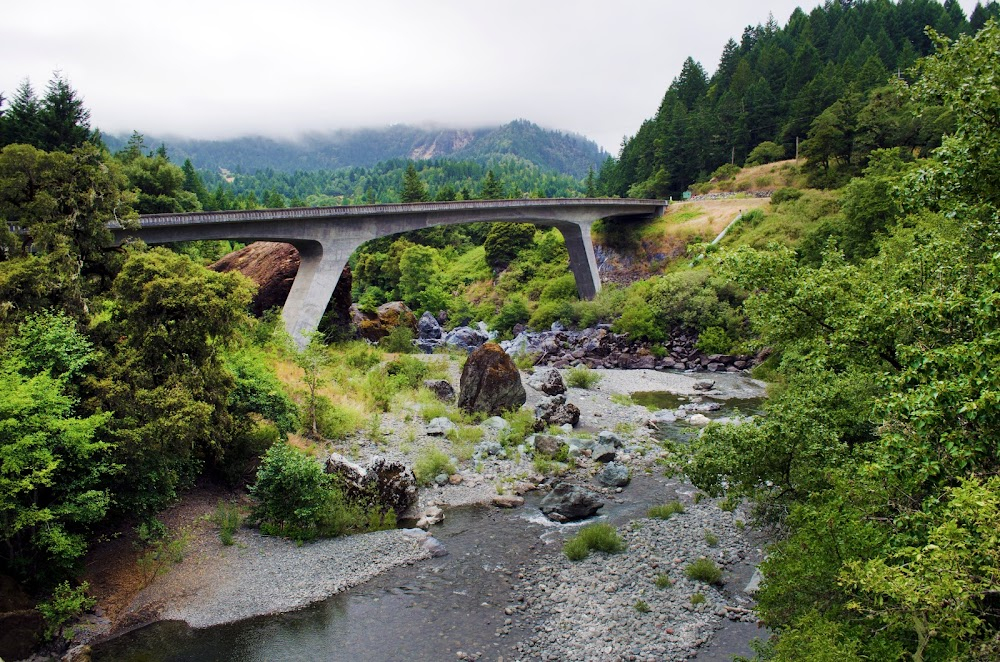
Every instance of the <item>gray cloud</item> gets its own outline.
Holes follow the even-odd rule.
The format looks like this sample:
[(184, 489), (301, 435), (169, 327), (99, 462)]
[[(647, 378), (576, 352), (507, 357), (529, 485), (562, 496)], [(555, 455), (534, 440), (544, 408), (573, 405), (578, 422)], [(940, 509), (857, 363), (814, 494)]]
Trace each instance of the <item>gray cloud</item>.
[[(623, 136), (635, 132), (643, 120), (653, 114), (667, 87), (689, 54), (713, 72), (726, 39), (739, 39), (745, 26), (767, 21), (769, 10), (782, 25), (799, 3), (807, 12), (818, 2), (721, 0), (695, 2), (623, 0), (512, 0), (505, 2), (374, 0), (367, 2), (297, 0), (226, 3), (186, 0), (158, 3), (95, 0), (18, 3), (6, 8), (0, 32), (0, 88), (9, 96), (26, 75), (40, 91), (54, 70), (61, 70), (84, 97), (94, 125), (111, 132), (131, 131), (212, 138), (248, 134), (291, 136), (307, 131), (398, 123), (434, 123), (477, 127), (523, 117), (543, 125), (588, 136), (615, 154)], [(967, 13), (976, 0), (962, 0)]]

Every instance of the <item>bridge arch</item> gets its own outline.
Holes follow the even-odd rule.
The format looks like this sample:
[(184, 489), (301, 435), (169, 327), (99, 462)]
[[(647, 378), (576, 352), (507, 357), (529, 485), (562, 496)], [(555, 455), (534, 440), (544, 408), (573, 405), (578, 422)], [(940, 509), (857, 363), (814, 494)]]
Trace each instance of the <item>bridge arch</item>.
[(287, 332), (301, 345), (309, 332), (315, 330), (349, 258), (359, 246), (372, 239), (435, 226), (488, 222), (528, 223), (557, 228), (563, 235), (569, 254), (569, 262), (581, 298), (590, 299), (601, 289), (590, 231), (592, 224), (601, 218), (650, 217), (662, 215), (666, 202), (657, 200), (582, 199), (526, 199), (397, 204), (318, 208), (305, 208), (143, 215), (138, 228), (112, 228), (119, 243), (133, 237), (151, 244), (204, 240), (274, 241), (292, 244), (300, 253), (301, 263), (282, 313)]

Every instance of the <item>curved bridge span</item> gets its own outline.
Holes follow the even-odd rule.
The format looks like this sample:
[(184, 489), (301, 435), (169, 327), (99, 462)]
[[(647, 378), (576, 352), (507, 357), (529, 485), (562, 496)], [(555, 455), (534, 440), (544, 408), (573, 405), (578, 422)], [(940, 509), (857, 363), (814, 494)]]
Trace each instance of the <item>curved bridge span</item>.
[(283, 310), (284, 325), (292, 337), (301, 344), (308, 332), (315, 330), (351, 254), (362, 244), (372, 239), (434, 226), (483, 222), (513, 222), (555, 227), (563, 234), (569, 254), (570, 265), (581, 298), (592, 298), (601, 287), (590, 232), (593, 223), (603, 218), (651, 218), (664, 214), (666, 203), (661, 200), (597, 199), (519, 199), (399, 204), (142, 215), (137, 229), (112, 228), (119, 244), (132, 238), (151, 244), (199, 240), (277, 241), (292, 244), (300, 252), (301, 264)]

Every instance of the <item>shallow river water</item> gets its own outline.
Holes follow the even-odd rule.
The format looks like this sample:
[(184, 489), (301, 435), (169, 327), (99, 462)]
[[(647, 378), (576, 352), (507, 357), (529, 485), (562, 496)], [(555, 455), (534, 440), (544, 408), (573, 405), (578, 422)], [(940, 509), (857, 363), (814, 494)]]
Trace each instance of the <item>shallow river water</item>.
[[(396, 568), (365, 584), (298, 611), (197, 630), (179, 622), (161, 622), (136, 630), (95, 647), (93, 661), (180, 662), (190, 661), (251, 662), (298, 660), (417, 661), (457, 660), (459, 652), (482, 652), (481, 660), (516, 660), (513, 644), (531, 634), (531, 624), (505, 614), (520, 567), (533, 563), (540, 556), (561, 554), (561, 541), (580, 526), (549, 523), (537, 510), (539, 495), (528, 495), (525, 507), (508, 511), (486, 506), (448, 510), (445, 521), (431, 531), (446, 547), (449, 555)], [(658, 475), (638, 475), (622, 493), (607, 500), (600, 519), (618, 526), (645, 515), (648, 506), (676, 498), (678, 488), (690, 490), (690, 486)], [(761, 633), (751, 624), (726, 621), (711, 643), (698, 653), (698, 661), (729, 660), (732, 654), (751, 654), (746, 642)], [(744, 587), (754, 568), (749, 564), (735, 570), (732, 591)], [(499, 638), (495, 632), (507, 617), (514, 619), (510, 632)]]

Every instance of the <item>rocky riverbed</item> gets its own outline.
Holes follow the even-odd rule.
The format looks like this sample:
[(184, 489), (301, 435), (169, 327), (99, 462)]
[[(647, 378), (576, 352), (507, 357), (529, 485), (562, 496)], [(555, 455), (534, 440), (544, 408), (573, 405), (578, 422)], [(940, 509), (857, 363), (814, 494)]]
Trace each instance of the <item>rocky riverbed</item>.
[[(706, 393), (702, 374), (639, 370), (595, 370), (600, 379), (591, 389), (568, 388), (566, 399), (580, 409), (580, 422), (566, 438), (585, 447), (600, 431), (614, 431), (623, 441), (615, 457), (641, 482), (649, 475), (655, 487), (605, 487), (593, 477), (604, 465), (583, 452), (575, 457), (575, 466), (559, 478), (541, 475), (526, 454), (509, 457), (485, 455), (460, 463), (460, 470), (442, 485), (422, 489), (414, 515), (439, 507), (447, 521), (449, 509), (470, 504), (493, 504), (501, 491), (512, 497), (521, 492), (529, 499), (519, 515), (524, 526), (537, 526), (541, 547), (509, 573), (509, 595), (489, 600), (501, 613), (492, 621), (494, 645), (462, 646), (460, 637), (444, 658), (463, 656), (469, 659), (627, 660), (684, 659), (698, 653), (723, 625), (754, 621), (744, 589), (760, 553), (742, 526), (742, 515), (724, 510), (708, 498), (696, 502), (695, 490), (680, 479), (662, 479), (657, 461), (666, 454), (649, 424), (653, 413), (624, 397), (637, 392), (668, 391), (695, 405), (708, 394), (712, 402), (763, 397), (765, 386), (742, 373), (712, 374), (713, 387)], [(441, 552), (432, 539), (436, 526), (430, 525), (428, 534), (398, 530), (319, 542), (301, 546), (243, 530), (233, 548), (223, 548), (210, 535), (199, 540), (183, 562), (140, 594), (120, 624), (133, 626), (147, 620), (176, 619), (200, 627), (296, 609), (364, 582), (394, 567), (439, 562), (422, 560)], [(627, 545), (621, 554), (594, 553), (585, 561), (569, 562), (561, 552), (562, 543), (579, 525), (547, 522), (536, 509), (539, 497), (560, 479), (592, 490), (607, 502), (604, 518), (617, 526)], [(379, 432), (361, 434), (332, 450), (352, 454), (359, 462), (377, 454), (411, 463), (426, 445), (444, 446), (440, 436), (429, 435), (415, 402), (382, 417)], [(720, 587), (686, 578), (684, 568), (704, 555), (725, 570)], [(644, 518), (646, 506), (675, 500), (684, 504), (684, 511), (664, 520)], [(529, 387), (526, 407), (534, 408), (548, 396)], [(495, 441), (502, 431), (485, 425), (480, 445)], [(457, 386), (458, 364), (451, 360), (449, 380)], [(674, 425), (697, 433), (688, 416)], [(708, 419), (727, 415), (726, 410), (705, 410)], [(458, 562), (445, 556), (439, 563)]]

